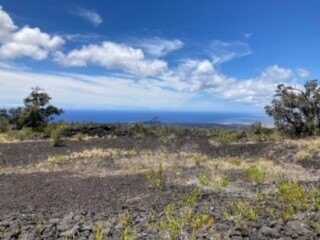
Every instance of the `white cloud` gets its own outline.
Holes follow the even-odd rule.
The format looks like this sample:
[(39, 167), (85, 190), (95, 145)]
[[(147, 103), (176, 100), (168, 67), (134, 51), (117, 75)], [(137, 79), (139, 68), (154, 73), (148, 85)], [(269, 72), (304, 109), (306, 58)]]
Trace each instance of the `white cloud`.
[(137, 46), (142, 48), (145, 52), (155, 57), (163, 57), (172, 52), (180, 49), (185, 45), (182, 41), (177, 39), (171, 40), (159, 38), (150, 38), (152, 39), (147, 39), (141, 40), (136, 44)]
[(230, 82), (229, 86), (223, 90), (222, 95), (224, 98), (239, 102), (245, 102), (263, 105), (270, 101), (275, 92), (276, 86), (281, 83), (293, 85), (297, 85), (297, 77), (293, 70), (285, 68), (282, 68), (276, 65), (272, 65), (274, 66), (267, 67), (261, 74), (256, 77), (242, 80), (235, 80)]
[(214, 63), (219, 63), (219, 64), (238, 58), (246, 56), (252, 54), (252, 51), (250, 47), (247, 43), (238, 41), (230, 42), (226, 42), (218, 40), (214, 40), (209, 46), (208, 53)]
[[(22, 104), (22, 100), (30, 91), (31, 87), (38, 86), (45, 89), (53, 98), (55, 104), (67, 109), (85, 108), (96, 109), (118, 109), (127, 107), (141, 109), (177, 109), (191, 98), (191, 95), (172, 91), (167, 89), (162, 89), (146, 79), (141, 81), (133, 81), (127, 78), (110, 76), (93, 76), (61, 73), (57, 74), (32, 73), (28, 71), (0, 69), (0, 103), (5, 106)], [(151, 84), (144, 84), (147, 82)]]
[(55, 50), (63, 45), (64, 41), (61, 37), (57, 36), (51, 36), (48, 34), (43, 32), (38, 28), (33, 28), (26, 26), (20, 29), (17, 28), (8, 14), (0, 6), (0, 59), (14, 59), (22, 57), (28, 57), (32, 58), (36, 60), (42, 60), (47, 58), (49, 53)]
[(73, 50), (67, 54), (60, 52), (56, 54), (55, 60), (59, 63), (65, 66), (83, 67), (90, 65), (98, 65), (104, 67), (108, 69), (123, 70), (123, 71), (142, 76), (153, 76), (158, 75), (166, 71), (167, 67), (167, 63), (164, 61), (156, 59), (147, 59), (141, 49), (133, 48), (128, 46), (124, 44), (120, 44), (112, 42), (104, 42), (100, 45), (95, 45), (95, 44), (84, 46), (82, 48)]
[(311, 74), (309, 70), (302, 68), (298, 68), (297, 71), (298, 76), (302, 78), (306, 78), (310, 77)]
[(166, 73), (163, 77), (164, 81), (169, 87), (174, 88), (179, 91), (193, 92), (197, 92), (208, 89), (220, 89), (224, 85), (226, 77), (222, 74), (218, 72), (212, 62), (208, 60), (195, 60), (189, 59), (182, 63), (177, 68)]
[(79, 16), (88, 21), (95, 26), (98, 26), (103, 23), (103, 19), (96, 11), (82, 8), (77, 8), (79, 9), (75, 12), (73, 13), (78, 16)]
[(246, 79), (238, 79), (228, 76), (217, 70), (213, 62), (206, 60), (187, 60), (176, 68), (176, 69), (169, 72), (162, 77), (162, 87), (175, 89), (176, 91), (196, 93), (207, 92), (209, 95), (214, 96), (234, 102), (239, 102), (263, 105), (270, 101), (278, 84), (283, 83), (294, 85), (298, 85), (297, 80), (299, 76), (292, 70), (274, 65), (266, 68), (262, 73), (255, 77)]
[(14, 23), (9, 15), (3, 9), (1, 5), (0, 7), (0, 41), (6, 40), (8, 36), (12, 32), (16, 30), (17, 28), (17, 27)]

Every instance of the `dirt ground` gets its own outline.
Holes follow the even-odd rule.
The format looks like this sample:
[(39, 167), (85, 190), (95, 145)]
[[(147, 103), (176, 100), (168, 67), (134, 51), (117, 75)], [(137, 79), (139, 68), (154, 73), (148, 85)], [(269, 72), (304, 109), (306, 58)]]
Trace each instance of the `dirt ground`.
[[(304, 148), (297, 145), (268, 143), (252, 143), (221, 146), (209, 143), (207, 139), (186, 139), (162, 144), (156, 139), (135, 139), (127, 137), (119, 137), (114, 139), (102, 138), (94, 138), (82, 141), (69, 140), (61, 147), (54, 147), (47, 141), (24, 142), (5, 144), (0, 144), (0, 239), (64, 239), (65, 235), (77, 224), (78, 228), (70, 235), (79, 237), (74, 239), (96, 239), (96, 220), (93, 215), (117, 226), (118, 216), (127, 211), (131, 212), (135, 229), (136, 239), (170, 239), (170, 233), (161, 235), (163, 230), (148, 230), (150, 218), (156, 214), (159, 221), (166, 216), (166, 207), (184, 200), (196, 189), (201, 188), (202, 193), (194, 212), (205, 211), (216, 221), (213, 228), (197, 235), (195, 239), (281, 239), (316, 239), (320, 239), (320, 232), (310, 222), (320, 216), (320, 212), (308, 209), (308, 215), (299, 215), (302, 220), (297, 223), (295, 218), (287, 222), (270, 219), (264, 215), (254, 220), (241, 215), (244, 225), (237, 222), (236, 218), (228, 217), (231, 204), (240, 201), (250, 202), (255, 201), (260, 193), (276, 192), (277, 182), (285, 178), (299, 182), (308, 187), (319, 187), (320, 172), (316, 164), (309, 164), (294, 157)], [(124, 232), (116, 227), (105, 230), (105, 239), (122, 239)], [(35, 232), (27, 238), (23, 238), (33, 229), (37, 229), (39, 222), (47, 221), (45, 227), (47, 234)], [(53, 218), (57, 218), (62, 222), (67, 221), (66, 227), (51, 224)], [(306, 231), (299, 235), (291, 226), (295, 224), (302, 224), (299, 231)], [(181, 235), (178, 239), (192, 239), (187, 235), (182, 230)], [(87, 230), (85, 223), (90, 223), (92, 230)], [(66, 220), (71, 213), (73, 221)], [(257, 172), (250, 176), (250, 169)], [(166, 186), (161, 186), (163, 179)], [(318, 161), (314, 158), (308, 162)]]

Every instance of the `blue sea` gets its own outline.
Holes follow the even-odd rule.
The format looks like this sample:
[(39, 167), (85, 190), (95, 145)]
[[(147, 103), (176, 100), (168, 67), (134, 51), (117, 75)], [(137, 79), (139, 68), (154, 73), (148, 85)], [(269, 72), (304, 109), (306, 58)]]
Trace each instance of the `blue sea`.
[(66, 110), (64, 114), (58, 118), (59, 121), (74, 122), (86, 123), (90, 122), (101, 123), (130, 123), (147, 122), (153, 120), (168, 124), (172, 123), (195, 124), (210, 124), (214, 123), (221, 124), (250, 124), (256, 122), (261, 122), (269, 126), (272, 122), (270, 118), (263, 114), (244, 113), (198, 112), (176, 112), (154, 111), (105, 111), (83, 110)]

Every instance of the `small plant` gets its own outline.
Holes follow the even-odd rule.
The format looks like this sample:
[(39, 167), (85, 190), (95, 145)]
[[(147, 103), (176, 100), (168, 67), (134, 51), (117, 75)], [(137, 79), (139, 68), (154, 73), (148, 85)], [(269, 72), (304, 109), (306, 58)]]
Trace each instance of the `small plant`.
[(190, 207), (192, 208), (196, 206), (196, 205), (200, 200), (202, 196), (202, 192), (201, 189), (197, 188), (196, 188), (190, 193), (192, 194), (190, 194), (184, 198), (183, 203), (184, 206)]
[(198, 176), (198, 180), (201, 186), (210, 187), (208, 186), (213, 187), (219, 189), (221, 189), (220, 190), (229, 186), (230, 182), (229, 178), (225, 176), (223, 177), (219, 177), (215, 179), (212, 180), (208, 175), (209, 174), (201, 174)]
[(4, 133), (9, 131), (10, 127), (9, 121), (6, 119), (0, 116), (0, 133)]
[(164, 210), (164, 215), (161, 220), (159, 226), (161, 231), (163, 231), (168, 235), (171, 240), (175, 240), (180, 239), (181, 235), (182, 235), (183, 231), (188, 229), (192, 230), (192, 235), (196, 234), (198, 230), (202, 229), (206, 225), (213, 224), (213, 219), (211, 216), (204, 214), (195, 214), (194, 211), (195, 207), (199, 201), (202, 195), (201, 189), (196, 188), (180, 202), (174, 204), (172, 203), (167, 205)]
[(193, 237), (197, 232), (202, 230), (203, 229), (213, 225), (215, 221), (213, 217), (211, 215), (207, 214), (195, 214), (192, 218), (192, 223), (191, 223), (193, 235), (192, 233)]
[(146, 176), (147, 180), (151, 183), (153, 187), (160, 189), (162, 191), (165, 189), (166, 185), (166, 177), (164, 171), (164, 169), (162, 163), (160, 163), (158, 169), (156, 170), (152, 170), (146, 174)]
[(66, 155), (56, 155), (54, 156), (50, 156), (48, 159), (48, 163), (50, 166), (54, 166), (61, 165), (65, 163), (69, 160), (69, 157)]
[(198, 177), (197, 176), (198, 180), (201, 186), (210, 186), (211, 182), (210, 179), (207, 174), (200, 174)]
[(242, 162), (241, 159), (235, 158), (237, 159), (231, 159), (230, 162), (231, 164), (238, 167), (241, 166)]
[(214, 135), (213, 134), (212, 140), (216, 140), (219, 143), (223, 145), (225, 145), (237, 142), (241, 139), (241, 135), (237, 132), (236, 131), (232, 131), (220, 129), (219, 130), (218, 129)]
[(138, 239), (137, 234), (135, 230), (132, 225), (132, 216), (127, 212), (121, 216), (120, 217), (120, 221), (122, 225), (123, 229), (122, 236), (121, 235), (121, 240), (134, 240)]
[(178, 214), (175, 204), (170, 204), (165, 207), (164, 214), (164, 218), (160, 223), (160, 229), (167, 232), (171, 240), (177, 240), (182, 233), (183, 229), (185, 225), (185, 219)]
[(232, 211), (232, 215), (237, 219), (241, 221), (243, 219), (251, 221), (256, 221), (258, 218), (258, 213), (256, 209), (250, 205), (250, 203), (246, 201), (242, 201), (242, 200), (234, 203), (231, 209)]
[(52, 146), (57, 147), (62, 146), (63, 144), (63, 135), (66, 128), (64, 127), (66, 126), (61, 125), (59, 126), (53, 130), (52, 131), (50, 137), (51, 135), (52, 142)]
[(313, 157), (313, 153), (307, 150), (303, 150), (299, 151), (296, 155), (297, 160), (300, 161), (307, 161), (312, 159)]
[(282, 182), (278, 187), (278, 192), (277, 192), (279, 200), (285, 205), (289, 207), (292, 207), (294, 211), (302, 210), (307, 208), (308, 206), (308, 197), (307, 193), (303, 187), (297, 183), (291, 182)]
[(97, 225), (95, 231), (95, 233), (94, 240), (104, 240), (106, 239), (106, 235), (105, 231), (104, 231), (102, 226), (101, 225)]
[(257, 166), (252, 166), (248, 168), (245, 173), (248, 180), (250, 181), (258, 184), (262, 184), (266, 179), (266, 172), (264, 170)]

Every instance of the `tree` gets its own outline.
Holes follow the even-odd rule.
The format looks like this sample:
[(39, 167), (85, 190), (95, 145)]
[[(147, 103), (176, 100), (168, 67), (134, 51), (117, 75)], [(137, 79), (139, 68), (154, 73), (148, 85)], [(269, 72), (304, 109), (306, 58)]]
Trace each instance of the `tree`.
[(309, 136), (318, 134), (320, 129), (320, 87), (317, 80), (306, 81), (303, 89), (295, 88), (291, 86), (286, 86), (283, 84), (278, 85), (274, 98), (272, 101), (271, 105), (265, 107), (266, 113), (274, 119), (275, 126), (284, 133), (296, 136)]
[(37, 87), (32, 89), (32, 91), (29, 96), (24, 99), (24, 108), (20, 109), (19, 108), (15, 111), (11, 110), (11, 118), (15, 118), (17, 121), (18, 128), (29, 127), (34, 129), (43, 127), (47, 125), (54, 117), (59, 115), (63, 113), (63, 110), (56, 107), (50, 104), (51, 98), (48, 94), (41, 89)]

